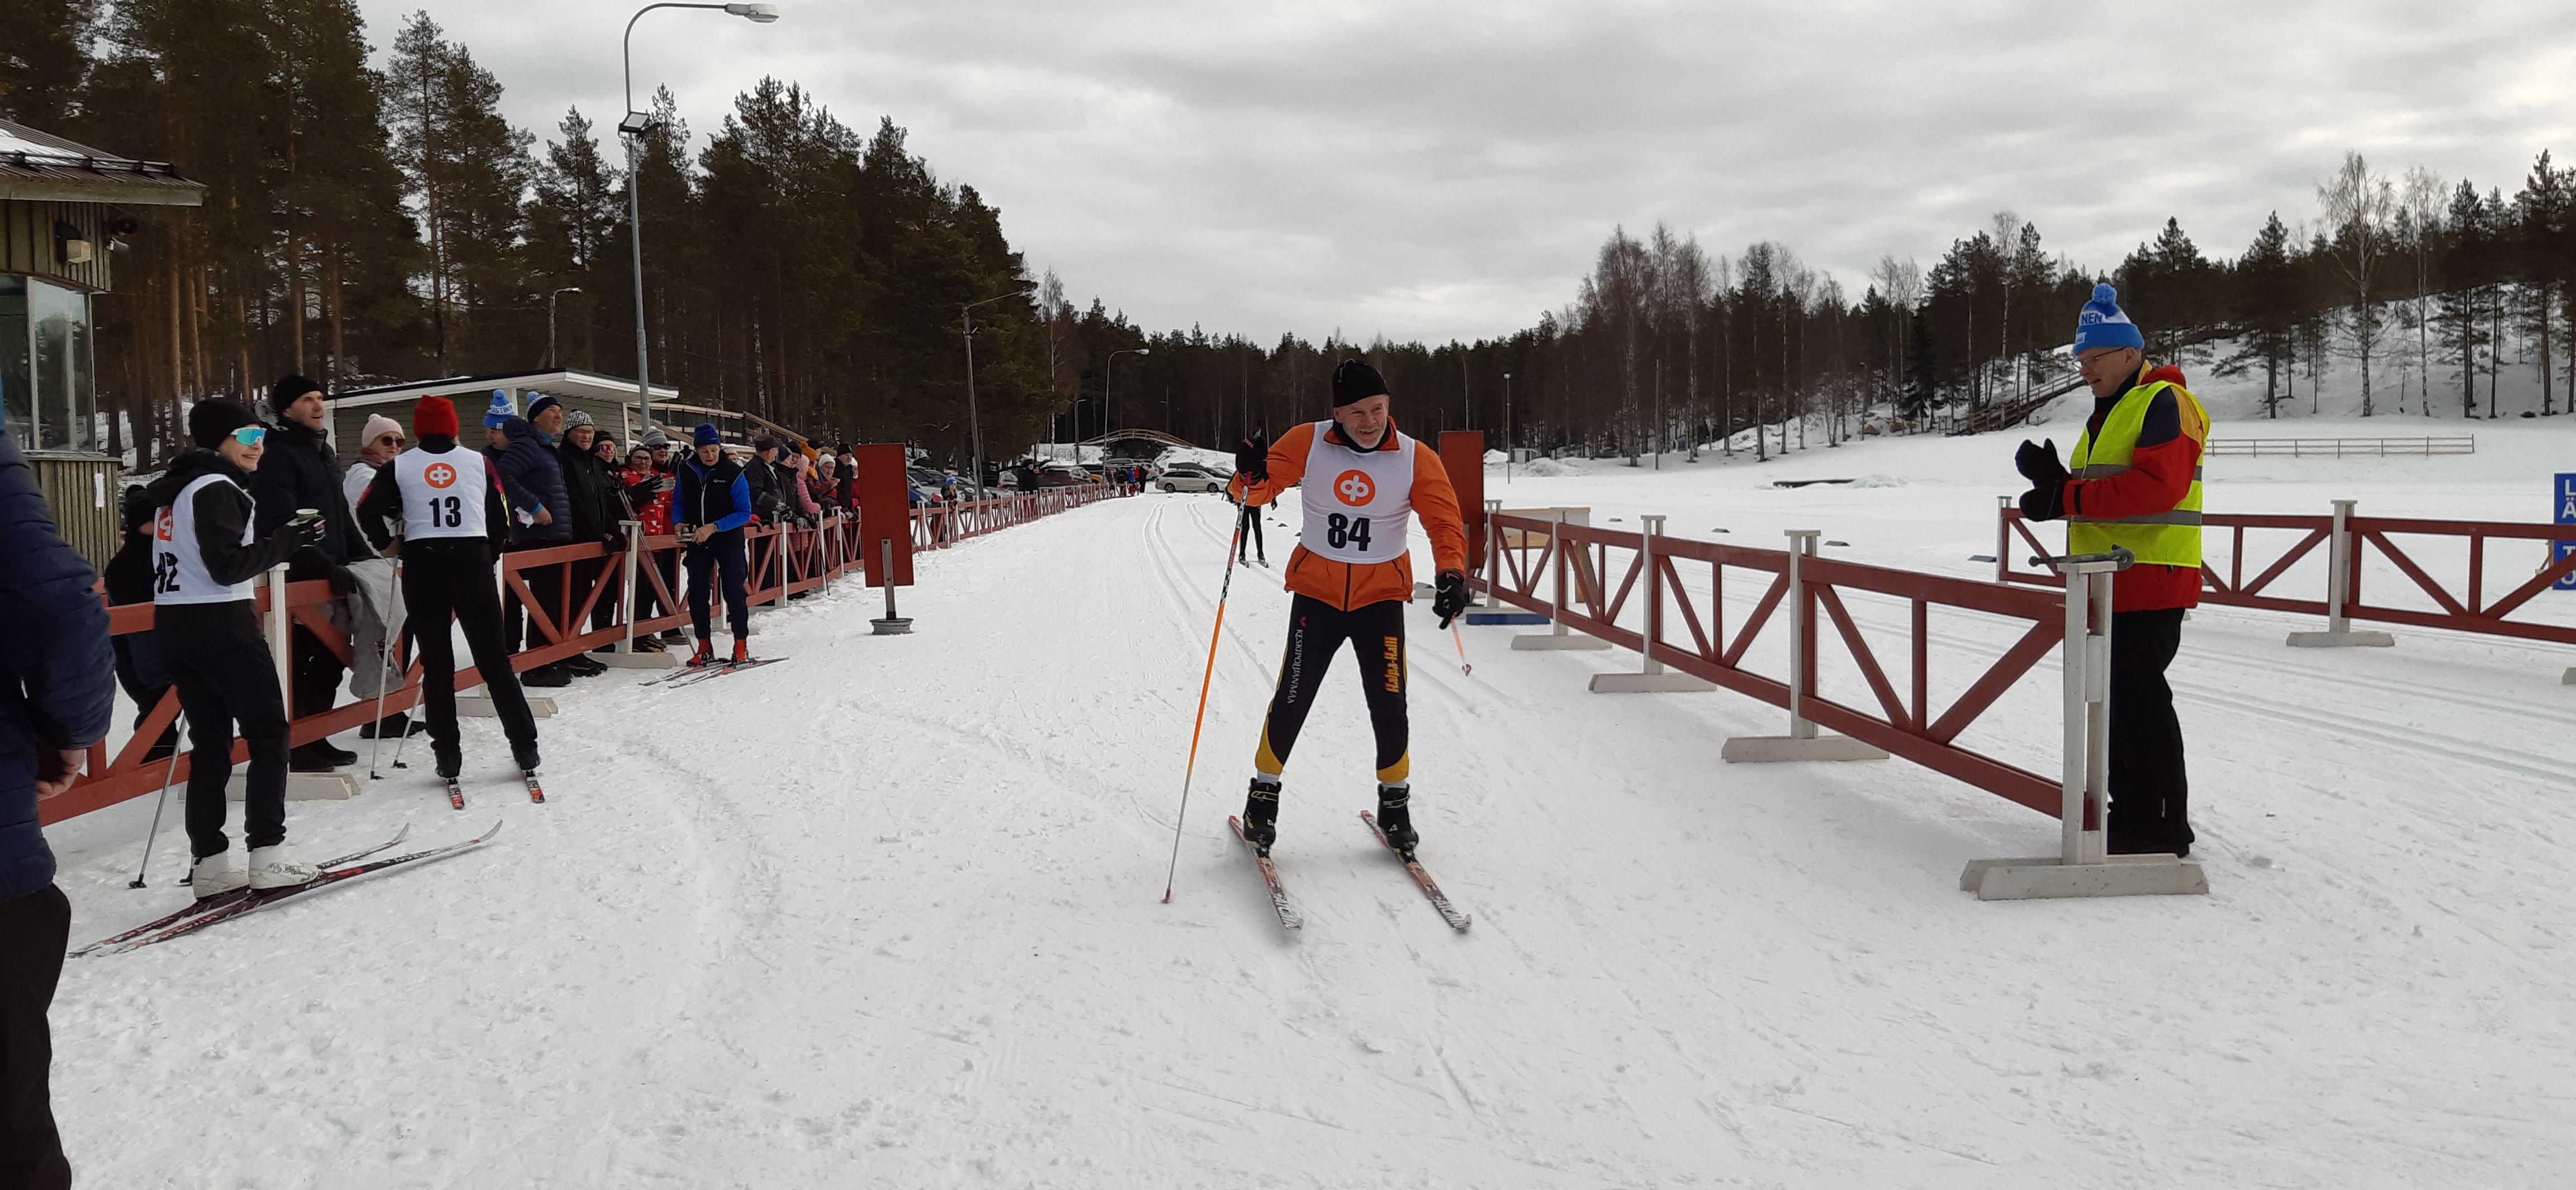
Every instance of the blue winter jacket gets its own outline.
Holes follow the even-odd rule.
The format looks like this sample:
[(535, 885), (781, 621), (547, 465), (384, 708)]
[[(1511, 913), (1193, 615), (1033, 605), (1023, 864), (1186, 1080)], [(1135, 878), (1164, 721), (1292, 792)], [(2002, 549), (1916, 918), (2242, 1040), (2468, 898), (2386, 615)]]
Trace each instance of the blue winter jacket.
[(105, 737), (110, 726), (114, 685), (107, 616), (89, 566), (62, 540), (12, 436), (0, 429), (0, 901), (47, 888), (56, 867), (38, 824), (35, 787), (41, 750), (87, 746)]
[[(497, 465), (500, 482), (512, 509), (514, 542), (567, 545), (573, 538), (573, 516), (567, 487), (555, 448), (522, 417), (511, 417), (502, 428), (510, 443)], [(540, 506), (551, 512), (552, 524), (521, 523), (517, 518), (521, 512), (532, 516)]]

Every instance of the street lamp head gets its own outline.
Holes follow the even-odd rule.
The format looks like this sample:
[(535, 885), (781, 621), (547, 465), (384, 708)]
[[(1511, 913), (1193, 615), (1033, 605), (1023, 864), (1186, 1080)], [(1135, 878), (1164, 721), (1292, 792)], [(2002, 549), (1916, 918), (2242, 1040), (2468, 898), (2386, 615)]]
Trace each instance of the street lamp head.
[(650, 113), (630, 111), (618, 125), (618, 131), (622, 134), (639, 138), (650, 134), (657, 124), (656, 120)]
[(1142, 355), (1151, 355), (1150, 348), (1141, 347), (1132, 350), (1137, 354)]
[(728, 14), (744, 17), (756, 23), (766, 24), (776, 22), (779, 18), (777, 6), (771, 3), (728, 3), (724, 7)]

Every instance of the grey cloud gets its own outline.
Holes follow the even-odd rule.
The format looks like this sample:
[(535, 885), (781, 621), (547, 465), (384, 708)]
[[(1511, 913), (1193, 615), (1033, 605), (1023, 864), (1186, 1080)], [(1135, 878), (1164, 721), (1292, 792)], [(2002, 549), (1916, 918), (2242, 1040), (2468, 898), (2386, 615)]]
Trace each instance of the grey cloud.
[[(2565, 144), (2576, 107), (2576, 13), (2561, 5), (2191, 1), (2154, 5), (1954, 3), (1600, 4), (852, 3), (782, 0), (783, 22), (765, 28), (707, 13), (653, 13), (636, 31), (639, 91), (666, 80), (702, 135), (762, 73), (797, 80), (862, 131), (890, 114), (945, 177), (977, 186), (1031, 260), (1153, 327), (1438, 339), (1506, 333), (1565, 301), (1609, 227), (1667, 221), (1721, 252), (1776, 238), (1857, 291), (1881, 252), (1929, 258), (2006, 207), (2039, 224), (2051, 248), (2103, 268), (2176, 215), (2209, 252), (2235, 252), (2270, 209), (2296, 221), (2313, 209), (2311, 185), (2353, 146), (2394, 172), (2414, 163), (2512, 189), (2539, 148)], [(432, 14), (503, 78), (513, 118), (544, 135), (574, 101), (603, 125), (614, 122), (622, 5), (452, 0)], [(365, 3), (377, 44), (388, 44), (406, 6)]]

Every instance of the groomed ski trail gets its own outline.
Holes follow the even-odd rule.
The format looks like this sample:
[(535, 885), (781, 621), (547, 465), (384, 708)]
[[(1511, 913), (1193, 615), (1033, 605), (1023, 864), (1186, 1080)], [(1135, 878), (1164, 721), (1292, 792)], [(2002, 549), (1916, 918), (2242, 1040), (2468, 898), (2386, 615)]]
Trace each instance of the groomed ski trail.
[[(878, 598), (853, 583), (759, 616), (755, 649), (800, 659), (673, 691), (619, 673), (577, 684), (542, 727), (549, 803), (495, 796), (518, 775), (490, 722), (467, 721), (465, 784), (508, 819), (512, 843), (99, 964), (68, 968), (56, 1008), (56, 1103), (86, 1184), (442, 1185), (1119, 1185), (1336, 1187), (2367, 1185), (2540, 1177), (2570, 1157), (2569, 1132), (2543, 1105), (2571, 1100), (2562, 922), (2576, 902), (2541, 841), (2470, 821), (2565, 814), (2526, 794), (2420, 843), (2482, 851), (2394, 860), (2398, 889), (2373, 875), (2432, 794), (2400, 787), (2429, 757), (2331, 793), (2269, 780), (2274, 747), (2312, 767), (2345, 743), (2273, 740), (2255, 718), (2184, 705), (2214, 896), (2195, 900), (1987, 906), (1954, 891), (1962, 860), (2045, 851), (2053, 823), (1910, 765), (1726, 767), (1725, 736), (1778, 732), (1778, 712), (1734, 695), (1595, 697), (1581, 679), (1636, 658), (1509, 653), (1507, 629), (1468, 629), (1469, 678), (1420, 607), (1410, 612), (1414, 811), (1425, 861), (1476, 922), (1454, 934), (1353, 816), (1374, 806), (1368, 728), (1350, 658), (1338, 655), (1287, 774), (1276, 851), (1307, 924), (1287, 938), (1230, 829), (1279, 656), (1291, 529), (1272, 526), (1282, 568), (1236, 575), (1172, 905), (1158, 904), (1195, 689), (1234, 511), (1216, 497), (1153, 495), (1085, 508), (922, 557), (911, 637), (868, 636)], [(290, 806), (297, 843), (455, 827), (435, 779), (414, 769), (349, 802)], [(56, 831), (77, 919), (124, 896), (148, 798)], [(2054, 719), (1979, 725), (2043, 758)], [(2350, 695), (2286, 684), (2263, 693), (2319, 714)], [(281, 989), (265, 1000), (200, 993), (211, 985)]]

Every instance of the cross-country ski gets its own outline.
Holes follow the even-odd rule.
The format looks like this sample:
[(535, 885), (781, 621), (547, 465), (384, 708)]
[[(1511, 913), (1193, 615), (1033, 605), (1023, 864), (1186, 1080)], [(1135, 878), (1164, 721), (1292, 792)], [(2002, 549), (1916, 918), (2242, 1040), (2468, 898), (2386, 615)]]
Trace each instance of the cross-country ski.
[(1470, 927), (1471, 918), (1453, 905), (1416, 857), (1397, 848), (1367, 811), (1362, 811), (1359, 816), (1368, 826), (1373, 836), (1400, 860), (1406, 870), (1444, 920), (1455, 930), (1464, 932)]

